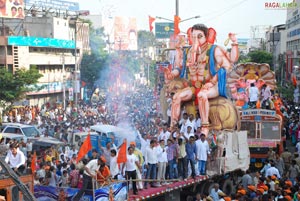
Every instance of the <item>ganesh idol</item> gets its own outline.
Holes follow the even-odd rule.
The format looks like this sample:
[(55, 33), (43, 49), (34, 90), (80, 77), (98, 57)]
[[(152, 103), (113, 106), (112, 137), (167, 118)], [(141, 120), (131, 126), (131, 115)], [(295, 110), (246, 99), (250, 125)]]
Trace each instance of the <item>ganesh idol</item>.
[[(231, 70), (233, 65), (238, 59), (239, 54), (237, 40), (235, 34), (229, 33), (228, 36), (232, 47), (230, 53), (221, 47), (214, 44), (216, 33), (213, 28), (208, 28), (203, 24), (195, 24), (190, 30), (190, 35), (187, 36), (190, 40), (191, 46), (188, 52), (186, 63), (189, 74), (189, 81), (190, 85), (179, 91), (175, 94), (172, 101), (171, 122), (171, 126), (176, 125), (179, 119), (181, 109), (180, 107), (182, 103), (191, 100), (195, 97), (195, 103), (198, 107), (202, 123), (202, 128), (201, 132), (207, 136), (209, 131), (209, 101), (207, 100), (221, 96), (226, 97), (226, 73)], [(166, 73), (172, 78), (176, 77), (182, 73), (180, 68), (177, 68), (172, 71)]]

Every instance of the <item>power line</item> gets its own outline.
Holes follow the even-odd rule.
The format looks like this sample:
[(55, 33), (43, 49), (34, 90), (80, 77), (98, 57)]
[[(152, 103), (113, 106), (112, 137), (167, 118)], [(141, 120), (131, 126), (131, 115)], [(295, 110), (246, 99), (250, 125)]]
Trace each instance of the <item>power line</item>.
[[(239, 6), (249, 0), (243, 0), (241, 1), (240, 1), (225, 8), (223, 8), (218, 11), (213, 12), (212, 16), (213, 14), (214, 16), (210, 18), (207, 18), (209, 19), (204, 21), (207, 22), (208, 22), (221, 16), (233, 9)], [(204, 17), (205, 19), (205, 16), (208, 16), (206, 15), (204, 15)], [(208, 15), (209, 16), (209, 13)]]

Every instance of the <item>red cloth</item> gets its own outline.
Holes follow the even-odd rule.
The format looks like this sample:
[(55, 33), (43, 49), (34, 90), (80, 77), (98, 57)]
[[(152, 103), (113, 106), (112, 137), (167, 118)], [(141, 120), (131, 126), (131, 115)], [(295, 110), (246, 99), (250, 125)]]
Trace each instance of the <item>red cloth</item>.
[(36, 152), (34, 152), (33, 157), (31, 163), (31, 168), (33, 174), (36, 170), (36, 159), (37, 161), (36, 156)]
[(119, 150), (117, 158), (117, 162), (118, 164), (123, 163), (125, 163), (127, 160), (127, 144), (126, 139), (121, 146)]
[(149, 28), (151, 33), (153, 29), (153, 25), (152, 25), (155, 20), (155, 18), (150, 16), (149, 17)]
[(91, 140), (90, 136), (90, 132), (89, 132), (87, 137), (84, 142), (80, 148), (80, 150), (79, 150), (76, 162), (78, 163), (78, 161), (82, 159), (92, 148)]

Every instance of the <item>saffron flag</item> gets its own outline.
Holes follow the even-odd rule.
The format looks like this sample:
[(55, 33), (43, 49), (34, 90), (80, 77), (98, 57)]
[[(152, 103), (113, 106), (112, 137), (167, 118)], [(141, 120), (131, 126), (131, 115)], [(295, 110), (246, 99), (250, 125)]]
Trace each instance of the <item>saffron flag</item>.
[(179, 26), (180, 20), (181, 20), (179, 16), (175, 15), (174, 18), (174, 34), (175, 36), (179, 34), (180, 32)]
[(127, 143), (126, 139), (125, 139), (118, 152), (117, 161), (118, 164), (123, 163), (125, 163), (127, 160)]
[(155, 20), (155, 18), (150, 16), (149, 17), (149, 28), (151, 33), (153, 29), (153, 25), (152, 25)]
[(296, 88), (297, 85), (297, 81), (296, 76), (293, 76), (292, 78), (293, 84)]
[(34, 151), (34, 152), (31, 163), (31, 167), (32, 173), (35, 173), (36, 169), (36, 151)]
[(79, 151), (78, 154), (76, 161), (78, 164), (78, 160), (79, 162), (92, 148), (91, 140), (90, 136), (90, 132), (89, 132), (86, 139), (85, 140), (81, 146)]

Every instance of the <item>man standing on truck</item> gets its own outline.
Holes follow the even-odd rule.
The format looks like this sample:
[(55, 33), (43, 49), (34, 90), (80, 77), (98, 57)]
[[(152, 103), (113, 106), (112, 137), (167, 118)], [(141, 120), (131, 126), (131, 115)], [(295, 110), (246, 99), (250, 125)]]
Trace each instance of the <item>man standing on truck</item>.
[(23, 172), (25, 169), (25, 163), (26, 161), (24, 153), (18, 149), (18, 144), (16, 143), (11, 143), (9, 147), (10, 149), (7, 154), (5, 160), (5, 162), (16, 172)]
[(93, 179), (96, 179), (97, 175), (97, 170), (99, 170), (101, 162), (101, 158), (99, 157), (100, 158), (89, 161), (87, 165), (86, 164), (84, 168), (83, 181), (83, 185), (79, 192), (77, 193), (73, 199), (75, 201), (79, 201), (84, 193), (86, 189), (92, 189), (93, 187)]
[(196, 142), (196, 150), (197, 150), (196, 154), (196, 158), (198, 161), (198, 166), (199, 172), (201, 175), (205, 175), (206, 173), (206, 165), (207, 159), (210, 154), (210, 148), (208, 143), (206, 139), (206, 135), (202, 133), (200, 136), (200, 140), (199, 138)]

